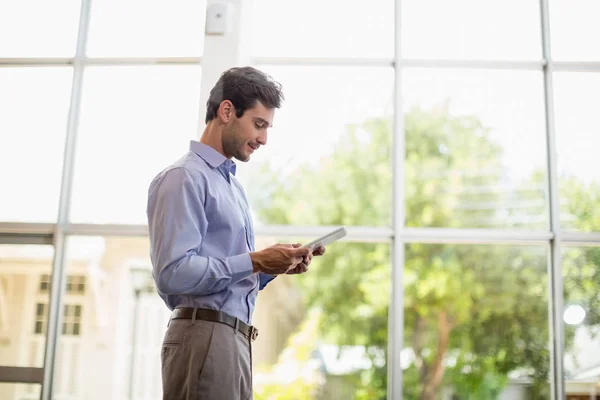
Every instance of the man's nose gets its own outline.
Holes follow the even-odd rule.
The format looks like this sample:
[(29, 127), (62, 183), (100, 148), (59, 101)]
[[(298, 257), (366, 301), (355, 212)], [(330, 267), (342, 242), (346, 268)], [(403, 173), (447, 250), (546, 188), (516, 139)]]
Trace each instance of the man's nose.
[(257, 139), (257, 142), (261, 145), (266, 145), (267, 143), (267, 135), (268, 137), (266, 130), (265, 132), (259, 135)]

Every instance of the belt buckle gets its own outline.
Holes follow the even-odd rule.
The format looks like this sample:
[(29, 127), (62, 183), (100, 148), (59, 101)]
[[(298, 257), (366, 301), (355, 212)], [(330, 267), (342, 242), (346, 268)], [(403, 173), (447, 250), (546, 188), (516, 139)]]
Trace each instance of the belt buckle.
[(252, 341), (255, 341), (258, 335), (258, 329), (253, 326), (250, 326), (250, 337)]

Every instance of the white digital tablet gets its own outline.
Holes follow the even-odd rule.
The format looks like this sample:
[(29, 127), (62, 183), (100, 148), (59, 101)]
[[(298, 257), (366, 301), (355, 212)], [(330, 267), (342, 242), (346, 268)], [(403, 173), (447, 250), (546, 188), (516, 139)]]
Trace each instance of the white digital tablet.
[(302, 246), (303, 247), (307, 247), (311, 249), (311, 251), (320, 246), (325, 246), (346, 236), (347, 232), (345, 227), (340, 227)]

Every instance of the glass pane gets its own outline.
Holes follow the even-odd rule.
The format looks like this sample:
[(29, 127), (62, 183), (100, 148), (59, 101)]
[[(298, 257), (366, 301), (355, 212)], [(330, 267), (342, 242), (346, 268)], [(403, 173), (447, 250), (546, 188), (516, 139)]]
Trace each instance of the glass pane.
[[(63, 333), (59, 338), (56, 365), (56, 380), (54, 386), (53, 398), (91, 399), (128, 398), (131, 373), (135, 378), (133, 391), (136, 399), (162, 399), (160, 351), (170, 312), (156, 292), (152, 283), (148, 237), (69, 237), (67, 244), (66, 265), (68, 275), (76, 276), (83, 275), (89, 284), (86, 293), (66, 297)], [(147, 282), (142, 288), (150, 286), (152, 291), (142, 290), (136, 299), (130, 269), (141, 267), (147, 268)], [(86, 365), (93, 365), (96, 371), (120, 371), (119, 374), (103, 373), (101, 379), (93, 379)], [(135, 360), (131, 365), (132, 343), (135, 347)]]
[(596, 117), (598, 104), (600, 100), (600, 73), (565, 73), (554, 73), (555, 124), (556, 130), (561, 202), (561, 228), (566, 230), (587, 231), (600, 231), (600, 215), (597, 211), (600, 204), (600, 172), (597, 151), (600, 146), (600, 123)]
[(541, 60), (542, 54), (539, 2), (515, 0), (495, 2), (472, 0), (456, 0), (452, 1), (434, 0), (402, 0), (402, 34), (402, 56), (409, 58), (421, 58), (533, 60)]
[(7, 400), (20, 400), (39, 399), (41, 392), (41, 384), (32, 384), (14, 383), (10, 383), (0, 382), (0, 398)]
[(546, 253), (545, 247), (529, 247), (466, 245), (412, 244), (406, 246), (404, 277), (404, 348), (401, 353), (404, 399), (549, 399), (549, 352)]
[(49, 291), (51, 286), (50, 277), (49, 275), (42, 275), (40, 279), (40, 283), (39, 288), (40, 292), (42, 292)]
[[(11, 245), (1, 244), (0, 250), (0, 365), (5, 366), (30, 367), (42, 367), (45, 349), (46, 332), (48, 313), (49, 294), (38, 291), (41, 274), (50, 274), (53, 257), (53, 247), (39, 245)], [(0, 398), (16, 398), (14, 393), (21, 393), (24, 399), (26, 391), (11, 392), (16, 388), (0, 387)], [(3, 391), (8, 391), (6, 397)]]
[(596, 0), (553, 0), (549, 2), (550, 4), (550, 19), (552, 54), (553, 59), (563, 61), (600, 61), (600, 48), (598, 45), (598, 39), (600, 36), (600, 26), (597, 22), (598, 15), (600, 15), (600, 3)]
[(391, 168), (390, 147), (393, 110), (393, 70), (389, 68), (283, 67), (264, 67), (265, 71), (282, 83), (286, 100), (281, 110), (276, 111), (273, 128), (269, 132), (268, 146), (259, 150), (250, 162), (239, 166), (238, 176), (246, 188), (258, 224), (339, 225), (391, 225)]
[(57, 217), (62, 168), (64, 145), (68, 115), (72, 74), (72, 68), (52, 67), (54, 68), (0, 68), (0, 110), (4, 110), (0, 119), (0, 180), (2, 187), (2, 194), (0, 198), (0, 221), (21, 222), (54, 222)]
[[(302, 393), (305, 399), (317, 399), (317, 393), (331, 394), (323, 398), (346, 399), (364, 392), (367, 398), (383, 398), (386, 387), (387, 327), (390, 284), (389, 246), (384, 244), (356, 244), (340, 243), (328, 247), (326, 255), (313, 261), (309, 273), (297, 276), (282, 276), (271, 282), (259, 296), (253, 319), (260, 332), (253, 351), (255, 399), (267, 399), (275, 393)], [(125, 398), (129, 390), (129, 376), (133, 368), (133, 390), (138, 398), (161, 398), (160, 349), (170, 312), (152, 286), (147, 238), (93, 237), (71, 237), (67, 247), (67, 266), (69, 274), (86, 274), (92, 289), (79, 299), (65, 299), (69, 305), (81, 305), (81, 323), (73, 326), (73, 334), (60, 336), (56, 367), (57, 379), (54, 395), (81, 399), (108, 398), (116, 393)], [(100, 382), (88, 379), (83, 365), (93, 363), (98, 370), (121, 370), (122, 374), (104, 379)], [(141, 293), (136, 299), (130, 269), (148, 268), (147, 284), (140, 282)], [(274, 238), (258, 238), (258, 249), (276, 243)], [(134, 343), (134, 362), (131, 366), (132, 343)], [(283, 378), (280, 371), (288, 371)]]
[[(600, 247), (563, 248), (564, 301), (565, 353), (564, 362), (566, 386), (567, 396), (600, 394), (600, 335), (600, 298), (598, 294), (600, 290)], [(595, 398), (593, 397), (578, 397), (582, 398)]]
[(418, 69), (410, 68), (402, 72), (406, 138), (406, 225), (411, 226), (466, 228), (504, 228), (545, 229), (548, 225), (546, 208), (546, 189), (545, 124), (542, 74), (537, 72), (487, 70)]
[[(259, 295), (253, 321), (260, 333), (253, 349), (254, 365), (254, 400), (278, 399), (385, 399), (387, 387), (388, 310), (391, 291), (389, 249), (387, 244), (367, 243), (338, 243), (329, 245), (323, 257), (314, 259), (307, 273), (300, 275), (286, 275), (276, 278)], [(256, 241), (259, 249), (278, 241), (264, 237)], [(293, 241), (283, 240), (278, 242), (307, 242), (314, 238), (301, 238)]]
[(87, 54), (92, 57), (156, 57), (201, 56), (204, 44), (204, 35), (206, 4), (206, 0), (181, 0), (174, 2), (166, 0), (106, 0), (93, 2), (92, 6), (88, 47)]
[(81, 1), (73, 0), (54, 2), (42, 0), (10, 0), (0, 2), (0, 37), (5, 39), (0, 41), (0, 58), (9, 57), (74, 57), (76, 48)]
[(393, 57), (394, 29), (394, 0), (373, 0), (368, 3), (339, 0), (320, 1), (316, 0), (308, 0), (297, 2), (274, 0), (254, 0), (252, 55), (261, 57)]
[(150, 66), (146, 67), (95, 67), (87, 69), (84, 83), (80, 125), (80, 134), (77, 145), (71, 219), (75, 222), (98, 223), (122, 223), (145, 224), (147, 220), (145, 211), (148, 187), (153, 177), (165, 167), (183, 155), (189, 149), (189, 140), (198, 138), (198, 125), (200, 86), (200, 66)]
[(38, 303), (36, 306), (36, 316), (40, 317), (44, 315), (45, 304), (43, 303)]

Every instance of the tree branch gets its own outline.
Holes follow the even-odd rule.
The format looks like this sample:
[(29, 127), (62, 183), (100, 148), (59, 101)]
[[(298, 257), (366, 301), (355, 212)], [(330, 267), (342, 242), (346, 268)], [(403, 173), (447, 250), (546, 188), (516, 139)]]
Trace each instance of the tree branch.
[(412, 340), (412, 344), (413, 350), (415, 354), (415, 365), (419, 372), (419, 377), (422, 382), (427, 374), (428, 367), (427, 364), (423, 358), (423, 339), (425, 328), (425, 320), (415, 309), (415, 326)]
[(437, 351), (434, 359), (431, 364), (425, 380), (423, 382), (423, 388), (421, 396), (421, 400), (435, 400), (438, 391), (442, 381), (444, 373), (444, 367), (443, 362), (445, 355), (448, 351), (450, 335), (453, 326), (446, 310), (442, 310), (439, 315), (439, 333)]

